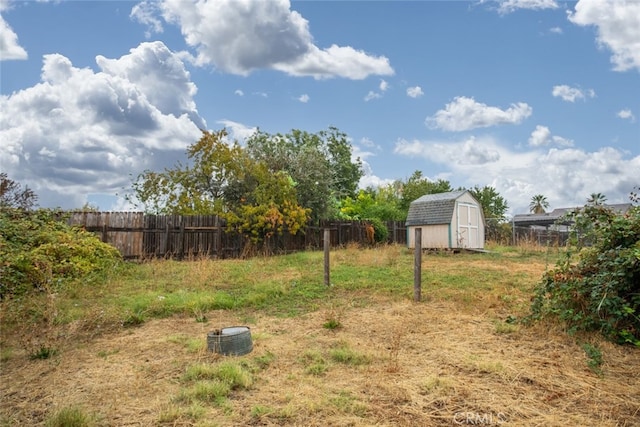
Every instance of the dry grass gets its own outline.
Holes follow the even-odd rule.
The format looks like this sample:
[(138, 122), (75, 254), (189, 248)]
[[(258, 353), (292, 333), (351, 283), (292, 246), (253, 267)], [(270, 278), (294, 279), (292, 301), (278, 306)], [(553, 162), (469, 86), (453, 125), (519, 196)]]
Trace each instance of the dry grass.
[[(640, 426), (640, 350), (606, 343), (595, 337), (582, 337), (603, 351), (602, 375), (595, 374), (587, 365), (587, 356), (575, 337), (569, 337), (556, 325), (508, 326), (500, 319), (527, 304), (523, 282), (504, 280), (490, 290), (458, 289), (430, 282), (427, 275), (423, 289), (424, 302), (419, 303), (378, 295), (368, 296), (365, 305), (345, 291), (338, 291), (316, 311), (291, 318), (272, 317), (258, 312), (217, 311), (205, 313), (210, 323), (197, 323), (192, 316), (148, 321), (139, 327), (109, 333), (93, 339), (69, 343), (50, 359), (32, 361), (18, 350), (2, 358), (0, 418), (5, 425), (41, 425), (54, 413), (66, 407), (82, 408), (98, 426), (227, 426), (252, 425), (343, 426), (438, 426), (466, 424), (532, 426)], [(215, 365), (230, 359), (255, 367), (251, 387), (234, 391), (223, 404), (180, 402), (187, 367), (202, 363)], [(206, 351), (206, 332), (224, 325), (250, 324), (254, 345), (254, 352), (239, 358), (225, 358)], [(507, 267), (490, 259), (474, 258), (472, 266), (514, 277), (538, 277), (544, 269), (544, 262), (525, 262)], [(348, 248), (335, 254), (333, 261), (394, 266), (394, 255)], [(452, 274), (470, 274), (470, 260), (461, 255), (425, 258), (425, 270), (443, 269)], [(206, 263), (194, 265), (203, 277), (215, 274)], [(347, 349), (356, 359), (332, 357), (336, 349)], [(341, 327), (334, 329), (323, 327), (329, 317), (338, 319)], [(313, 373), (307, 367), (314, 360), (325, 367)]]

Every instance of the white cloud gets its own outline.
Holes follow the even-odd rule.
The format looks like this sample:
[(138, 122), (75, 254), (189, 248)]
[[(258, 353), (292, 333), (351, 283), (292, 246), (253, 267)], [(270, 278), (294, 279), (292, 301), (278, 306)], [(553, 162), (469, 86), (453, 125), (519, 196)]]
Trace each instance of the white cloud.
[(584, 26), (592, 25), (597, 27), (597, 41), (600, 46), (606, 47), (613, 53), (611, 60), (616, 71), (627, 71), (634, 68), (640, 72), (640, 2), (633, 0), (628, 1), (622, 0), (579, 0), (575, 6), (575, 13), (568, 12), (568, 20), (577, 25)]
[(159, 11), (158, 2), (145, 0), (133, 6), (130, 14), (130, 18), (148, 27), (145, 33), (145, 37), (148, 39), (155, 33), (163, 33), (162, 21), (158, 17)]
[(186, 8), (182, 0), (164, 0), (159, 6), (165, 21), (179, 25), (188, 45), (197, 50), (196, 63), (202, 65), (211, 64), (223, 71), (245, 76), (257, 69), (276, 69), (294, 76), (311, 76), (317, 79), (340, 77), (352, 79), (363, 79), (371, 75), (391, 75), (395, 72), (385, 56), (373, 56), (349, 46), (344, 47), (335, 45), (322, 49), (314, 45), (308, 22), (297, 12), (291, 10), (290, 0), (230, 0), (200, 1)]
[(617, 116), (622, 119), (627, 119), (631, 121), (632, 123), (635, 122), (635, 117), (633, 113), (630, 109), (623, 109), (617, 113)]
[(258, 130), (257, 127), (250, 127), (238, 122), (233, 121), (224, 119), (217, 121), (218, 124), (222, 124), (226, 129), (228, 133), (230, 138), (239, 142), (240, 143), (244, 143), (244, 141), (252, 135)]
[(234, 94), (240, 96), (244, 96), (244, 92), (242, 90), (238, 89), (234, 91)]
[(555, 97), (559, 97), (566, 101), (571, 102), (575, 102), (576, 99), (580, 99), (584, 100), (588, 97), (589, 98), (595, 97), (595, 91), (592, 89), (583, 90), (578, 88), (571, 87), (567, 85), (555, 85), (552, 90), (552, 95)]
[(504, 14), (510, 13), (520, 9), (533, 10), (556, 9), (558, 8), (558, 3), (554, 0), (500, 0), (498, 8), (499, 13)]
[(489, 137), (477, 137), (456, 142), (407, 140), (397, 140), (394, 153), (413, 158), (419, 157), (431, 162), (443, 165), (463, 186), (492, 185), (509, 203), (511, 213), (527, 213), (530, 198), (536, 194), (545, 194), (553, 207), (583, 206), (588, 195), (594, 192), (603, 192), (612, 203), (622, 203), (627, 201), (629, 192), (637, 182), (637, 172), (640, 168), (640, 154), (630, 158), (623, 152), (611, 147), (604, 147), (594, 152), (573, 148), (552, 148), (545, 150), (539, 148), (528, 151), (515, 151), (506, 144)]
[(130, 174), (138, 173), (146, 168), (157, 170), (174, 164), (177, 157), (182, 156), (187, 145), (198, 140), (201, 135), (199, 127), (206, 125), (198, 114), (192, 99), (196, 89), (182, 63), (161, 43), (144, 43), (119, 59), (95, 58), (102, 71), (74, 67), (69, 59), (59, 54), (44, 55), (40, 84), (0, 98), (0, 141), (0, 168), (17, 181), (29, 186), (39, 195), (41, 206), (54, 206), (63, 202), (65, 207), (81, 207), (88, 193), (117, 193), (130, 185)]
[[(18, 42), (18, 37), (9, 24), (4, 19), (0, 14), (0, 61), (5, 60), (25, 60), (29, 57), (26, 51)], [(1, 5), (5, 2), (0, 2), (0, 12), (6, 9), (6, 6)]]
[(533, 147), (537, 147), (550, 145), (554, 144), (560, 146), (573, 146), (573, 141), (558, 136), (552, 135), (548, 127), (539, 125), (537, 125), (535, 129), (532, 133), (528, 141), (529, 145)]
[(414, 86), (416, 87), (411, 87), (407, 88), (406, 92), (409, 97), (413, 98), (417, 98), (424, 95), (424, 94), (420, 86)]
[(306, 103), (308, 102), (310, 98), (308, 94), (302, 94), (301, 96), (296, 99), (302, 103)]
[(504, 110), (481, 103), (476, 102), (473, 98), (470, 98), (461, 96), (454, 99), (451, 103), (447, 104), (444, 110), (440, 110), (433, 116), (427, 117), (426, 123), (429, 127), (441, 129), (447, 131), (464, 131), (476, 128), (487, 127), (503, 124), (518, 124), (531, 115), (532, 109), (528, 104), (520, 102), (516, 104), (512, 104), (510, 108)]
[(383, 92), (387, 91), (389, 88), (389, 83), (383, 79), (382, 79), (379, 86), (379, 89)]
[(367, 95), (364, 97), (364, 101), (367, 102), (374, 99), (378, 99), (382, 97), (383, 96), (379, 93), (373, 91), (369, 91)]

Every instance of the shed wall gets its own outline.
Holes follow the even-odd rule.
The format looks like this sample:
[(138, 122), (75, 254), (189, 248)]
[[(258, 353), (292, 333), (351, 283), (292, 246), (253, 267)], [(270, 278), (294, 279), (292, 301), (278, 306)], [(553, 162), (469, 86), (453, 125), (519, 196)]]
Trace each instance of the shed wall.
[(422, 230), (421, 234), (422, 248), (439, 249), (450, 248), (450, 228), (449, 224), (439, 224), (437, 225), (415, 226), (408, 227), (407, 231), (408, 233), (407, 240), (409, 248), (415, 248), (415, 228), (421, 228)]

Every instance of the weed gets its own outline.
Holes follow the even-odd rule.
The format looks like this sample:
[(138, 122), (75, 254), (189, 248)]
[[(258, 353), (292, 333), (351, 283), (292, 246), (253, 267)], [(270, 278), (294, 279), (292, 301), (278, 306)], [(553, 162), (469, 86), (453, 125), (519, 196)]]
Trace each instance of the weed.
[(583, 343), (581, 346), (585, 352), (588, 358), (587, 363), (588, 366), (592, 371), (598, 375), (602, 375), (601, 366), (603, 362), (602, 354), (601, 350), (597, 347), (589, 343)]
[(268, 352), (263, 355), (254, 357), (254, 361), (257, 365), (259, 369), (265, 369), (275, 360), (275, 356), (272, 352)]
[(330, 350), (329, 353), (331, 360), (340, 363), (353, 366), (357, 366), (366, 364), (370, 363), (370, 357), (359, 353), (349, 348), (346, 344), (342, 343), (337, 347)]
[(64, 408), (58, 411), (45, 421), (46, 427), (88, 427), (95, 424), (95, 419), (78, 407), (73, 406)]
[(324, 324), (323, 322), (323, 328), (331, 330), (334, 330), (339, 328), (342, 327), (342, 323), (337, 319), (333, 318), (328, 318)]
[(498, 334), (509, 334), (517, 332), (519, 328), (517, 324), (510, 323), (507, 321), (504, 322), (497, 320), (493, 322), (495, 327), (495, 332)]
[(50, 358), (54, 356), (58, 353), (58, 350), (54, 348), (46, 346), (42, 346), (29, 355), (30, 359), (35, 360), (45, 360)]
[(200, 402), (220, 405), (224, 402), (231, 392), (231, 386), (226, 382), (219, 380), (198, 381), (190, 387), (181, 391), (177, 398), (178, 402), (191, 403)]
[(330, 404), (343, 413), (348, 414), (352, 414), (360, 417), (365, 416), (368, 410), (367, 406), (357, 400), (357, 398), (352, 395), (352, 393), (346, 390), (341, 390), (339, 393), (328, 398)]

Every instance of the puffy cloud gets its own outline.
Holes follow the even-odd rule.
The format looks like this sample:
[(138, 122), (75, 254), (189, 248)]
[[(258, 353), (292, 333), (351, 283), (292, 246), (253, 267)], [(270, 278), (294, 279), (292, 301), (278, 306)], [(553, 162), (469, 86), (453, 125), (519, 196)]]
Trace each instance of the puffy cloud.
[(424, 93), (419, 85), (414, 87), (411, 87), (407, 88), (406, 92), (409, 97), (413, 98), (417, 98), (424, 95)]
[(479, 137), (455, 142), (407, 140), (397, 140), (394, 153), (413, 158), (418, 157), (443, 166), (464, 185), (493, 185), (499, 193), (509, 201), (511, 213), (527, 213), (529, 200), (535, 194), (545, 194), (553, 207), (579, 206), (584, 204), (588, 195), (594, 192), (601, 192), (613, 203), (627, 201), (629, 193), (637, 183), (637, 170), (640, 170), (640, 155), (629, 158), (628, 153), (609, 147), (603, 147), (593, 153), (575, 148), (551, 148), (547, 150), (538, 149), (526, 151), (515, 151), (507, 145), (489, 137)]
[(230, 139), (238, 141), (240, 143), (242, 143), (257, 131), (257, 127), (250, 127), (238, 122), (233, 121), (224, 119), (217, 121), (218, 124), (222, 124), (228, 132)]
[(302, 94), (301, 96), (296, 99), (302, 103), (306, 103), (308, 102), (310, 98), (308, 94)]
[[(0, 14), (0, 60), (24, 60), (28, 58), (28, 55), (25, 49), (19, 45), (17, 35)], [(4, 10), (6, 6), (2, 6), (3, 2), (0, 2), (0, 12)]]
[(472, 98), (464, 97), (456, 97), (453, 102), (447, 104), (444, 110), (440, 110), (433, 116), (427, 118), (426, 123), (429, 127), (441, 129), (447, 131), (464, 131), (476, 128), (487, 127), (503, 124), (518, 124), (531, 115), (532, 109), (528, 104), (520, 102), (516, 104), (512, 104), (510, 108), (504, 110), (481, 103), (477, 102)]
[(195, 60), (200, 65), (211, 64), (223, 71), (244, 76), (257, 69), (276, 69), (294, 76), (311, 76), (317, 79), (340, 77), (352, 79), (363, 79), (371, 75), (391, 75), (395, 72), (385, 56), (373, 56), (349, 46), (332, 46), (322, 49), (315, 45), (307, 21), (298, 12), (290, 10), (290, 0), (203, 0), (185, 8), (183, 0), (165, 0), (158, 5), (165, 20), (179, 25), (188, 45), (196, 49), (197, 53)]
[(561, 27), (553, 27), (549, 29), (549, 32), (553, 34), (563, 34), (563, 31)]
[(383, 79), (382, 79), (379, 86), (379, 89), (383, 92), (387, 91), (389, 88), (389, 83)]
[(617, 116), (622, 119), (626, 119), (631, 121), (632, 123), (635, 122), (635, 117), (631, 110), (627, 109), (623, 109), (617, 113)]
[(640, 2), (633, 0), (579, 0), (575, 6), (575, 13), (568, 12), (568, 20), (579, 26), (597, 26), (597, 41), (600, 46), (606, 47), (613, 53), (611, 60), (616, 71), (626, 71), (634, 68), (640, 72)]
[(537, 147), (555, 144), (561, 146), (573, 146), (573, 141), (558, 136), (552, 135), (548, 127), (539, 125), (537, 125), (535, 130), (532, 133), (528, 141), (530, 146)]
[(242, 90), (238, 89), (234, 91), (234, 94), (240, 96), (244, 96), (244, 92)]
[(417, 140), (409, 141), (403, 139), (397, 140), (394, 150), (396, 154), (419, 157), (439, 163), (456, 165), (460, 166), (479, 165), (484, 165), (499, 161), (501, 156), (496, 144), (491, 139), (476, 140), (475, 136), (468, 139), (457, 143), (429, 142), (425, 142)]
[(0, 98), (0, 108), (4, 113), (0, 118), (0, 168), (17, 181), (28, 185), (36, 191), (43, 206), (54, 206), (62, 202), (65, 207), (78, 207), (85, 203), (87, 193), (116, 193), (130, 186), (130, 174), (148, 168), (157, 170), (175, 163), (176, 157), (183, 155), (187, 145), (198, 140), (201, 134), (199, 128), (206, 124), (199, 116), (192, 99), (196, 90), (181, 62), (161, 43), (144, 43), (119, 59), (110, 60), (100, 56), (96, 60), (102, 71), (74, 67), (69, 59), (59, 54), (44, 55), (40, 84)]
[(510, 13), (520, 9), (534, 10), (553, 9), (557, 9), (559, 4), (554, 0), (500, 0), (498, 8), (499, 13), (504, 14)]
[(588, 97), (591, 98), (595, 97), (595, 91), (592, 89), (584, 90), (577, 88), (571, 87), (567, 85), (555, 85), (552, 90), (552, 95), (555, 97), (559, 97), (566, 101), (571, 102), (575, 102), (576, 99), (580, 99), (584, 100)]
[(158, 3), (154, 1), (149, 1), (145, 0), (133, 6), (130, 14), (130, 18), (148, 27), (145, 36), (149, 39), (153, 33), (163, 33), (163, 28), (162, 21), (158, 18), (159, 10)]

